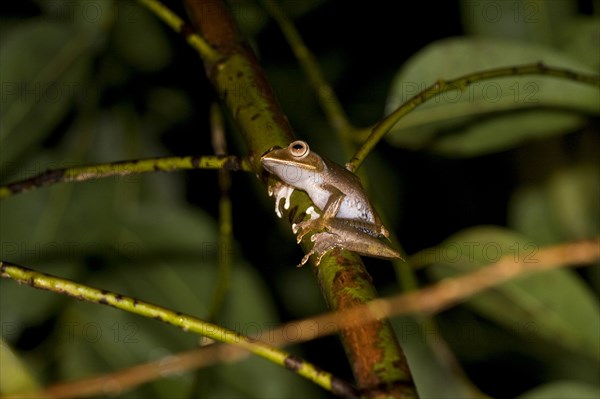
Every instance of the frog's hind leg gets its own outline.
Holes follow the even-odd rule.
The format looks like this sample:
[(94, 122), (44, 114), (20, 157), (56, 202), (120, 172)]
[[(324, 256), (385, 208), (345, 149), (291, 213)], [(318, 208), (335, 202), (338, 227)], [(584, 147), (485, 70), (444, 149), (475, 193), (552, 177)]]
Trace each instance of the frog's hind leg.
[(345, 195), (336, 189), (336, 193), (331, 195), (327, 203), (324, 208), (323, 213), (321, 217), (314, 217), (314, 208), (307, 208), (307, 214), (312, 218), (291, 226), (294, 234), (298, 233), (297, 237), (297, 241), (299, 244), (306, 234), (312, 231), (328, 230), (328, 221), (334, 218), (338, 212), (345, 197)]
[(310, 206), (306, 211), (306, 215), (309, 215), (310, 219), (296, 224), (292, 224), (292, 230), (294, 234), (298, 233), (297, 238), (297, 243), (300, 243), (306, 234), (311, 231), (309, 227), (307, 227), (310, 222), (314, 220), (319, 219), (320, 217), (319, 213), (316, 212), (314, 207)]
[(323, 219), (327, 220), (328, 219), (334, 218), (337, 214), (339, 210), (346, 195), (338, 189), (329, 185), (324, 186), (331, 192), (331, 194), (328, 199), (328, 200), (323, 209)]

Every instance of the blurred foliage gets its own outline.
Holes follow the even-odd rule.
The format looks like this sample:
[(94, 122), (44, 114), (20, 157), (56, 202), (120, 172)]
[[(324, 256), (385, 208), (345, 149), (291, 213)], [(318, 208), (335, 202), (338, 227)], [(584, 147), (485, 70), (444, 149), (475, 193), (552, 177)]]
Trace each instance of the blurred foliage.
[[(590, 289), (569, 270), (553, 270), (542, 275), (520, 279), (503, 284), (497, 289), (476, 296), (465, 304), (479, 313), (510, 329), (517, 329), (519, 333), (528, 334), (530, 339), (545, 339), (578, 352), (583, 356), (589, 356), (596, 361), (600, 360), (600, 326), (589, 321), (596, 319), (600, 311), (597, 301)], [(512, 256), (515, 262), (536, 263), (538, 246), (535, 242), (530, 241), (510, 230), (491, 226), (479, 226), (458, 232), (439, 246), (433, 255), (434, 265), (428, 270), (437, 280), (466, 273), (498, 260), (503, 255)], [(558, 297), (556, 291), (562, 292)]]
[[(420, 276), (423, 284), (474, 269), (503, 253), (534, 257), (538, 246), (600, 234), (599, 89), (562, 80), (531, 76), (486, 82), (459, 95), (432, 101), (404, 119), (366, 162), (367, 185), (409, 253), (431, 247), (438, 256)], [(216, 279), (218, 250), (233, 251), (234, 269), (230, 290), (218, 322), (243, 333), (258, 334), (283, 321), (319, 313), (326, 308), (308, 268), (293, 268), (301, 255), (286, 225), (273, 217), (272, 203), (251, 175), (233, 175), (234, 248), (220, 248), (217, 241), (217, 186), (215, 172), (202, 171), (130, 177), (56, 186), (7, 199), (0, 204), (1, 258), (104, 289), (112, 290), (206, 318)], [(208, 106), (214, 99), (198, 57), (181, 39), (133, 1), (31, 0), (0, 5), (0, 183), (5, 184), (52, 168), (145, 157), (212, 153), (207, 118)], [(324, 69), (354, 123), (368, 126), (415, 93), (440, 78), (448, 79), (487, 68), (541, 61), (581, 72), (599, 72), (600, 28), (597, 1), (517, 1), (403, 2), (392, 13), (387, 2), (282, 1)], [(449, 367), (439, 345), (445, 342), (476, 387), (493, 397), (550, 398), (599, 397), (598, 299), (600, 276), (597, 266), (580, 271), (562, 270), (505, 284), (437, 317), (437, 327), (407, 317), (393, 320), (423, 397), (473, 397), (473, 387)], [(111, 371), (194, 347), (197, 338), (157, 322), (1, 281), (0, 286), (1, 347), (0, 393)], [(313, 148), (340, 163), (345, 160), (285, 42), (262, 8), (252, 0), (231, 1), (233, 13), (256, 51), (299, 137), (309, 140)], [(125, 397), (189, 397), (194, 389), (202, 397), (317, 397), (325, 394), (299, 377), (257, 358), (202, 370), (197, 386), (191, 373), (167, 378), (121, 395)], [(292, 349), (336, 375), (352, 378), (337, 340), (327, 338)], [(392, 270), (383, 263), (366, 259), (381, 292), (398, 291)], [(243, 146), (230, 125), (230, 152), (238, 154)], [(169, 1), (168, 5), (184, 16), (178, 1)]]

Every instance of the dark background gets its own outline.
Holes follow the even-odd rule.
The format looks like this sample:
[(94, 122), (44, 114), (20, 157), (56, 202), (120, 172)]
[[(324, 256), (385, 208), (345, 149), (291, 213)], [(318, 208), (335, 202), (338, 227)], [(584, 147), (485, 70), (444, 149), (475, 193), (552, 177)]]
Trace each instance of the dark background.
[[(391, 226), (408, 254), (436, 245), (455, 232), (476, 225), (507, 225), (507, 207), (513, 191), (525, 180), (544, 175), (555, 155), (553, 148), (579, 148), (598, 128), (598, 119), (590, 118), (589, 126), (542, 142), (527, 143), (520, 147), (474, 158), (451, 158), (428, 152), (396, 148), (383, 141), (366, 164), (366, 175), (383, 188), (382, 209), (391, 219)], [(422, 48), (439, 39), (464, 34), (458, 1), (417, 2), (359, 1), (307, 2), (305, 6), (294, 6), (284, 0), (300, 33), (322, 67), (353, 123), (359, 126), (367, 126), (381, 119), (392, 78), (402, 64)], [(98, 106), (106, 109), (125, 105), (155, 123), (150, 146), (142, 146), (136, 156), (212, 154), (207, 110), (215, 97), (197, 54), (176, 34), (162, 24), (159, 29), (170, 47), (169, 61), (153, 69), (136, 66), (118, 49), (117, 34), (108, 32), (92, 68), (96, 77), (101, 76)], [(256, 269), (269, 289), (273, 305), (281, 321), (305, 317), (325, 309), (316, 287), (312, 288), (305, 307), (290, 302), (287, 288), (299, 281), (310, 281), (310, 269), (294, 269), (302, 254), (287, 226), (273, 217), (273, 202), (266, 198), (265, 191), (250, 174), (232, 174), (233, 233), (237, 243), (235, 257), (244, 259)], [(298, 138), (305, 139), (320, 153), (341, 163), (345, 162), (294, 57), (276, 25), (247, 2), (233, 2), (234, 13), (251, 41)], [(512, 397), (549, 379), (552, 374), (543, 363), (543, 358), (521, 352), (525, 342), (480, 316), (459, 308), (445, 313), (439, 320), (441, 330), (451, 334), (453, 324), (472, 320), (488, 329), (488, 337), (495, 337), (503, 348), (488, 355), (477, 355), (459, 339), (450, 343), (469, 376), (480, 389), (494, 397)], [(217, 174), (211, 171), (179, 172), (184, 182), (181, 188), (185, 201), (217, 218), (219, 196)], [(302, 345), (303, 357), (345, 379), (353, 379), (337, 338), (324, 338)], [(24, 151), (22, 160), (36, 153), (67, 147), (73, 136), (66, 133), (77, 120), (79, 111), (74, 108), (67, 112), (37, 146)], [(23, 329), (12, 343), (17, 350), (32, 353), (48, 340), (59, 319), (57, 313)], [(22, 21), (43, 16), (49, 9), (42, 2), (23, 1), (0, 3), (4, 34)], [(384, 293), (396, 291), (395, 272), (383, 262), (369, 259), (368, 264), (376, 286)], [(111, 263), (96, 253), (78, 254), (87, 270), (78, 276), (109, 270)], [(177, 91), (188, 103), (180, 108), (168, 101), (156, 101), (156, 87), (167, 87)], [(228, 136), (230, 153), (244, 156), (244, 147), (230, 122)], [(24, 164), (17, 161), (3, 167), (2, 184), (12, 181)], [(597, 2), (581, 0), (576, 4), (579, 14), (592, 15)], [(178, 1), (165, 1), (179, 16), (185, 13)], [(111, 162), (122, 157), (97, 159), (93, 162)], [(452, 78), (444, 74), (444, 65), (439, 65), (440, 77)], [(427, 277), (419, 271), (418, 277), (427, 284)], [(382, 180), (378, 175), (383, 168), (387, 173)], [(538, 154), (532, 161), (527, 154)], [(537, 172), (525, 170), (533, 165)]]

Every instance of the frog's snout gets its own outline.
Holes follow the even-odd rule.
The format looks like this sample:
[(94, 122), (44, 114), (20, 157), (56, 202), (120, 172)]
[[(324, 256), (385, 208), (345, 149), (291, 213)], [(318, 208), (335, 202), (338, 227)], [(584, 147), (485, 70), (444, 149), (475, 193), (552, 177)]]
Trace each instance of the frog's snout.
[(261, 160), (268, 154), (274, 150), (283, 148), (279, 146), (274, 146), (262, 153), (261, 157)]

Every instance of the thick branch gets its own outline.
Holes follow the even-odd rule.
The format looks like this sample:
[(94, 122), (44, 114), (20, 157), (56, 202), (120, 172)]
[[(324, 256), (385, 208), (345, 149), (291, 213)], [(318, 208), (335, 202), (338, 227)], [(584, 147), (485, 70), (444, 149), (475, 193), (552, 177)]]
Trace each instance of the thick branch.
[[(270, 88), (265, 75), (253, 54), (238, 35), (236, 27), (224, 3), (218, 0), (208, 0), (202, 1), (186, 0), (192, 21), (198, 28), (205, 40), (225, 55), (217, 62), (204, 59), (208, 76), (236, 122), (246, 142), (256, 173), (263, 173), (259, 156), (274, 146), (286, 146), (293, 140), (292, 131)], [(383, 393), (392, 397), (412, 397), (416, 395), (405, 357), (398, 343), (390, 324), (386, 321), (377, 321), (367, 325), (345, 329), (341, 336), (359, 387), (368, 397)], [(375, 298), (376, 294), (369, 275), (359, 257), (353, 253), (336, 250), (324, 258), (316, 272), (320, 286), (329, 306), (335, 311), (365, 303)], [(287, 217), (291, 224), (305, 218), (305, 211), (311, 204), (306, 195), (294, 196)], [(310, 242), (308, 238), (303, 241), (303, 250), (308, 251)]]

